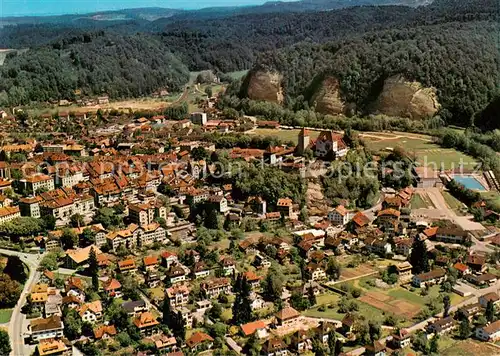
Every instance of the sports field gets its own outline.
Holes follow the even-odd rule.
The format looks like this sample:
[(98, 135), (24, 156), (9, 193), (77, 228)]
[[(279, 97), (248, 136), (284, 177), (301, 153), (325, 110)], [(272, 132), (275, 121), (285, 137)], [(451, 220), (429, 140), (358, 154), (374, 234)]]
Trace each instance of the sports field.
[(359, 134), (363, 139), (369, 148), (375, 151), (389, 151), (399, 146), (403, 148), (408, 152), (416, 156), (418, 161), (421, 165), (440, 167), (447, 169), (458, 167), (463, 164), (465, 168), (474, 168), (477, 163), (474, 158), (453, 149), (443, 148), (433, 142), (431, 136), (403, 133), (392, 133), (364, 132)]

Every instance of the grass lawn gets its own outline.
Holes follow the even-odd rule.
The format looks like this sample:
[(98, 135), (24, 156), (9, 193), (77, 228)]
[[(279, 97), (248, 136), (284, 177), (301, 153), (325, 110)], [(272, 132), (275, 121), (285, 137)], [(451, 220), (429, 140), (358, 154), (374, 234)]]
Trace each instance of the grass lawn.
[(445, 201), (449, 208), (453, 210), (457, 213), (461, 214), (461, 210), (464, 208), (464, 204), (462, 203), (448, 192), (449, 191), (443, 191), (442, 194)]
[[(284, 141), (291, 141), (297, 144), (298, 140), (298, 135), (300, 130), (296, 129), (290, 130), (281, 130), (262, 128), (257, 128), (251, 133), (253, 134), (263, 136), (273, 136), (278, 138)], [(310, 131), (310, 136), (313, 140), (318, 137), (320, 132), (318, 131)]]
[(439, 341), (439, 355), (444, 356), (475, 356), (479, 355), (484, 356), (492, 356), (500, 354), (499, 349), (487, 343), (477, 341), (472, 339), (462, 340), (458, 340), (454, 339), (449, 336), (442, 336)]
[(426, 195), (416, 193), (418, 194), (413, 194), (410, 204), (411, 209), (422, 209), (433, 208), (434, 206), (431, 201)]
[(10, 320), (13, 310), (14, 309), (0, 309), (0, 324), (8, 323)]
[[(402, 147), (407, 151), (417, 156), (417, 161), (423, 165), (434, 165), (448, 169), (459, 166), (462, 162), (466, 168), (473, 168), (478, 162), (472, 157), (453, 149), (443, 148), (431, 141), (433, 139), (429, 136), (419, 135), (411, 135), (411, 137), (403, 137), (409, 135), (404, 133), (399, 134), (399, 138), (397, 134), (380, 135), (380, 133), (369, 133), (370, 137), (364, 138), (369, 148), (376, 151), (389, 149), (393, 149), (398, 146)], [(374, 136), (380, 137), (376, 139)]]
[(316, 304), (319, 305), (328, 305), (333, 303), (337, 303), (340, 299), (340, 296), (336, 294), (330, 293), (326, 293), (328, 294), (322, 294), (316, 297)]
[(248, 70), (244, 70), (240, 71), (237, 71), (225, 73), (233, 79), (236, 80), (238, 80), (243, 77), (248, 73)]
[(158, 287), (154, 288), (150, 288), (148, 289), (151, 293), (151, 298), (154, 299), (163, 299), (164, 295), (162, 288)]
[(487, 202), (492, 203), (492, 204), (500, 209), (500, 193), (495, 191), (485, 191), (487, 192), (482, 192), (480, 193), (481, 195)]

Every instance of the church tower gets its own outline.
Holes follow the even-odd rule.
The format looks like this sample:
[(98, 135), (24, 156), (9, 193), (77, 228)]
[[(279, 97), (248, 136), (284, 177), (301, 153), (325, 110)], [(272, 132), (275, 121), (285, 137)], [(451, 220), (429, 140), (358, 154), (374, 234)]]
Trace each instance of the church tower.
[(302, 128), (298, 136), (298, 141), (297, 152), (299, 155), (303, 155), (306, 148), (308, 148), (310, 143), (310, 138), (308, 129)]

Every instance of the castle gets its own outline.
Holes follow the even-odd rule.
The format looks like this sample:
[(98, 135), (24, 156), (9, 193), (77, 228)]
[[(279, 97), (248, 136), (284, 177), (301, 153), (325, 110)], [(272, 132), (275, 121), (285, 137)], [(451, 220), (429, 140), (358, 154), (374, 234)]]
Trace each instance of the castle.
[(334, 131), (322, 131), (316, 140), (311, 140), (308, 129), (302, 128), (298, 136), (298, 141), (297, 152), (299, 155), (303, 155), (305, 150), (309, 147), (314, 153), (315, 157), (323, 159), (329, 159), (331, 160), (345, 156), (348, 151), (348, 147), (343, 140), (341, 135), (333, 132)]

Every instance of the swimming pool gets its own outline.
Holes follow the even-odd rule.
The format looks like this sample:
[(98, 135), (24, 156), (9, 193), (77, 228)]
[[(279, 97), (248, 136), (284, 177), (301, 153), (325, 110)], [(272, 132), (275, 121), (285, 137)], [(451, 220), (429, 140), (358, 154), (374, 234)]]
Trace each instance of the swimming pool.
[(453, 176), (453, 179), (459, 183), (460, 183), (466, 187), (466, 188), (474, 190), (479, 190), (483, 191), (486, 190), (484, 186), (475, 178), (472, 176), (463, 176), (455, 175), (457, 176)]

